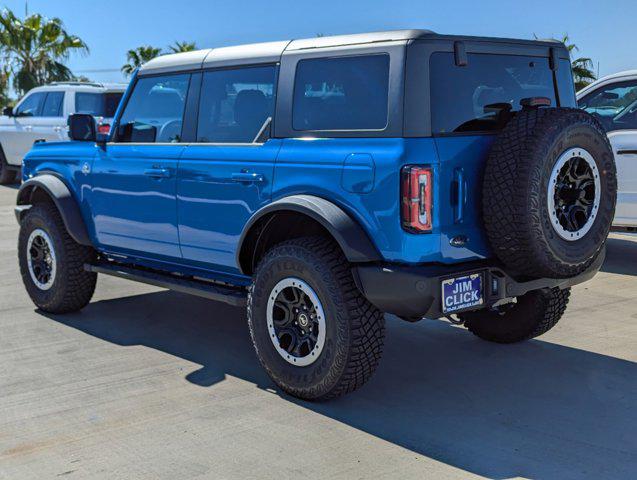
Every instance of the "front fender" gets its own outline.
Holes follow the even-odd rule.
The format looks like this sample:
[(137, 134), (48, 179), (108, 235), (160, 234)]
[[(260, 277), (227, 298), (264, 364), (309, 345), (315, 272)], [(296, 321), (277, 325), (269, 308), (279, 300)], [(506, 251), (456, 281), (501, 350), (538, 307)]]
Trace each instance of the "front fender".
[(83, 245), (92, 246), (87, 230), (78, 205), (69, 188), (61, 179), (51, 174), (42, 174), (28, 180), (21, 185), (18, 193), (15, 212), (19, 223), (33, 201), (34, 194), (39, 191), (44, 192), (53, 202), (60, 213), (64, 224), (70, 236), (78, 243)]
[(330, 234), (339, 245), (348, 261), (354, 263), (376, 262), (382, 259), (377, 249), (367, 234), (357, 222), (341, 208), (328, 200), (312, 195), (293, 195), (275, 201), (263, 207), (252, 216), (245, 226), (241, 234), (237, 251), (237, 265), (241, 265), (240, 257), (246, 239), (255, 225), (262, 219), (272, 213), (286, 211), (291, 211), (304, 214), (321, 224)]

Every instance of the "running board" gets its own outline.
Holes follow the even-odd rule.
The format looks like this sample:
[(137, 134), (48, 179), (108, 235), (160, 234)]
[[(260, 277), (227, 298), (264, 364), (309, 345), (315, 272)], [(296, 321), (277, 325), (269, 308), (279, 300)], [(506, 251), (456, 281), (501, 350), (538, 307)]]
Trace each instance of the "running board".
[(149, 269), (132, 267), (112, 262), (101, 262), (97, 264), (84, 264), (85, 271), (105, 274), (152, 285), (225, 303), (235, 306), (245, 306), (247, 294), (246, 289), (217, 284), (192, 278), (164, 273)]

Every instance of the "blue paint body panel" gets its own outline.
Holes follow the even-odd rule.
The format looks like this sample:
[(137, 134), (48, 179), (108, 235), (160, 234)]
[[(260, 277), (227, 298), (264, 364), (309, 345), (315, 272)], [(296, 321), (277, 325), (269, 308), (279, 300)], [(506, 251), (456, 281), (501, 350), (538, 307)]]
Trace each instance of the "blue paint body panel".
[[(144, 265), (216, 278), (222, 277), (243, 285), (248, 277), (240, 274), (236, 259), (239, 237), (244, 226), (257, 210), (271, 202), (295, 194), (315, 195), (327, 199), (340, 207), (359, 223), (371, 239), (385, 261), (409, 264), (434, 263), (455, 263), (485, 258), (490, 255), (480, 220), (481, 173), (493, 136), (484, 135), (435, 138), (357, 138), (271, 139), (261, 145), (211, 145), (199, 144), (143, 145), (109, 144), (102, 146), (80, 142), (37, 145), (25, 158), (24, 178), (46, 171), (56, 173), (69, 185), (78, 201), (92, 241), (97, 249), (111, 255), (124, 256)], [(430, 165), (434, 172), (433, 229), (431, 233), (415, 234), (404, 231), (400, 221), (400, 170), (408, 164)], [(463, 247), (452, 247), (449, 240), (460, 235), (468, 239)], [(157, 177), (147, 175), (153, 169), (165, 170), (165, 176)], [(90, 173), (82, 173), (82, 165), (89, 163)]]
[(281, 140), (271, 139), (261, 145), (216, 145), (194, 144), (187, 146), (179, 162), (179, 173), (177, 183), (177, 211), (182, 255), (185, 262), (194, 266), (213, 268), (226, 272), (238, 273), (235, 259), (240, 235), (244, 226), (255, 212), (270, 201), (275, 161), (281, 145)]

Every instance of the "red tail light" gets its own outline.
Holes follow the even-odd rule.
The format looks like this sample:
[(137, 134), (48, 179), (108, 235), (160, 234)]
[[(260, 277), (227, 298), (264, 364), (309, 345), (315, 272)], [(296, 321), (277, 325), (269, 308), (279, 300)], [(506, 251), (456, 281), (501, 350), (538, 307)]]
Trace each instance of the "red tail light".
[(432, 231), (432, 169), (428, 167), (416, 166), (404, 166), (401, 172), (401, 215), (403, 228), (414, 233), (423, 233)]
[(110, 124), (101, 124), (99, 125), (98, 126), (98, 133), (103, 134), (109, 134), (110, 130)]

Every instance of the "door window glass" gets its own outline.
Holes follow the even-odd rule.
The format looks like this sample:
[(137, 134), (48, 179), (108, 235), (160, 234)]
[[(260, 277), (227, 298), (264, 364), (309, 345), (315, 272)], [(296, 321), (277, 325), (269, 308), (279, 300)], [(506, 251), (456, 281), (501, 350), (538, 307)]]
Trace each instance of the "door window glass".
[(185, 104), (190, 78), (190, 74), (178, 74), (140, 78), (137, 82), (120, 120), (117, 135), (117, 142), (162, 143), (171, 143), (180, 142)]
[(29, 117), (40, 116), (42, 111), (42, 107), (47, 93), (41, 92), (36, 92), (26, 97), (22, 103), (17, 107), (16, 112), (16, 116), (23, 117)]
[(197, 135), (197, 142), (226, 143), (249, 143), (254, 142), (262, 131), (267, 128), (273, 114), (274, 102), (274, 87), (276, 71), (274, 66), (265, 66), (204, 72), (200, 101)]
[(298, 130), (383, 130), (387, 124), (389, 73), (389, 56), (385, 54), (359, 56), (300, 60), (297, 66), (294, 90), (293, 113), (293, 129)]
[(64, 92), (49, 92), (46, 97), (43, 107), (41, 116), (46, 117), (61, 117), (63, 108)]
[(607, 131), (631, 129), (637, 129), (637, 81), (628, 81), (616, 83), (602, 87), (585, 96), (578, 101), (579, 106), (597, 118), (602, 124)]

